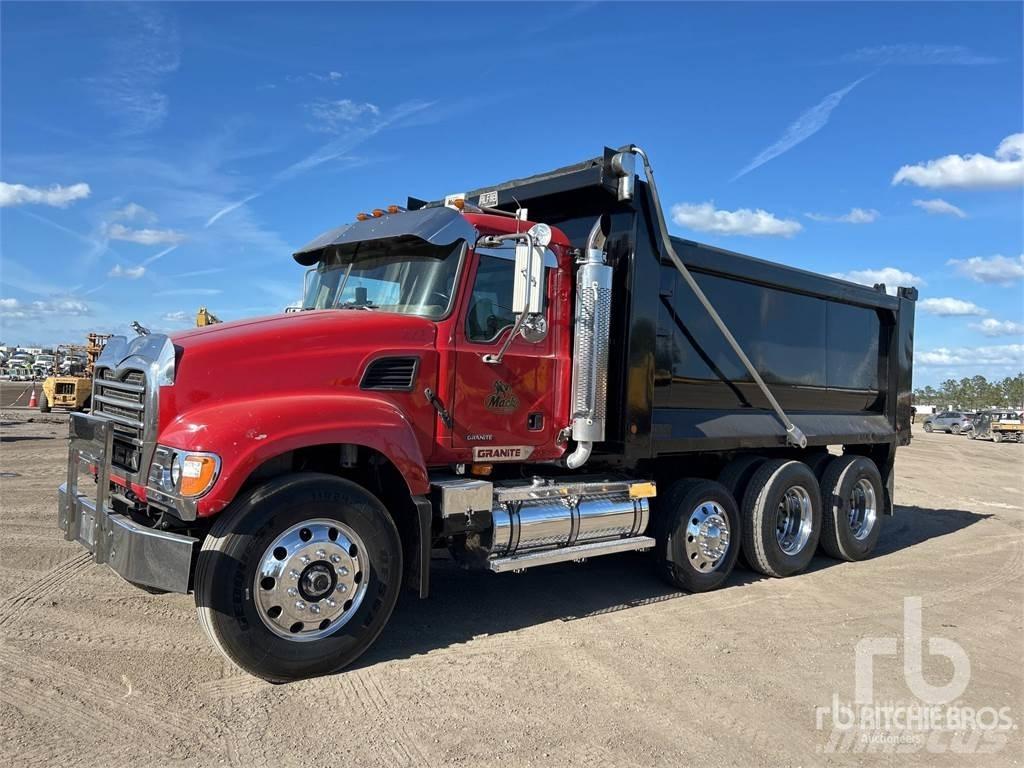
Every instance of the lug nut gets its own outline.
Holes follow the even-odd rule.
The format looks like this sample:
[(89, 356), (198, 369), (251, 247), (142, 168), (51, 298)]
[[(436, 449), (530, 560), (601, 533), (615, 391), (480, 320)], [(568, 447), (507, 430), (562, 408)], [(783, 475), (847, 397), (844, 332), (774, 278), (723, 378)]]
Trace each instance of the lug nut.
[(340, 576), (344, 576), (348, 575), (349, 571), (347, 567), (343, 566), (337, 569), (337, 574)]
[(295, 587), (292, 587), (288, 588), (287, 593), (290, 596), (295, 596), (299, 593)]
[(322, 549), (318, 549), (315, 554), (318, 558), (322, 559), (326, 557), (326, 552)]
[(307, 564), (310, 562), (310, 558), (306, 555), (301, 555), (300, 559), (303, 564)]
[(341, 593), (343, 593), (347, 591), (347, 586), (343, 584), (339, 584), (337, 587), (337, 591)]
[(314, 604), (309, 606), (310, 611), (315, 614), (319, 614), (321, 609), (318, 605)]
[(330, 558), (331, 562), (336, 563), (340, 562), (340, 556), (336, 554), (332, 554)]
[(332, 608), (336, 607), (336, 601), (332, 598), (328, 597), (325, 601), (328, 606)]
[(297, 610), (305, 610), (306, 606), (306, 603), (300, 600), (295, 602), (295, 606)]
[(301, 575), (300, 574), (297, 570), (293, 569), (292, 569), (289, 574), (290, 576), (293, 580), (297, 579)]

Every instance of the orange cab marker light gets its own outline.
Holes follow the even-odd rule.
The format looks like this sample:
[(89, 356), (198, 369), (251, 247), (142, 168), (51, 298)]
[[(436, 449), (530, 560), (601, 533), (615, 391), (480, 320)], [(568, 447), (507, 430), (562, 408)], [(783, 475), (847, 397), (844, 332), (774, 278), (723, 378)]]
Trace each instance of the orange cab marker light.
[(386, 212), (382, 209), (377, 208), (372, 211), (372, 213), (373, 217), (377, 218), (382, 217), (385, 213)]
[(181, 468), (180, 495), (187, 497), (192, 497), (200, 495), (209, 489), (215, 479), (218, 467), (218, 462), (214, 457), (200, 454), (186, 454), (182, 460)]
[(488, 463), (489, 464), (472, 464), (470, 467), (470, 473), (475, 476), (487, 476), (492, 475), (493, 465)]
[(361, 212), (356, 215), (356, 219), (359, 221), (364, 221), (369, 219), (370, 217), (369, 215), (363, 212)]
[(393, 214), (405, 211), (401, 206), (395, 205), (389, 205), (387, 209), (388, 213)]
[(452, 205), (459, 210), (463, 211), (465, 207), (465, 198), (458, 198), (452, 201)]

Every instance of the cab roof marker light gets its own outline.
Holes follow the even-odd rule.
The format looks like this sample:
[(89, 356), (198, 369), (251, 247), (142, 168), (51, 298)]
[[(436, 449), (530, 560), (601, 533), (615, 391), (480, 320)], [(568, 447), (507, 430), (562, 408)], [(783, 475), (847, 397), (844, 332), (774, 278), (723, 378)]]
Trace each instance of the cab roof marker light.
[(372, 217), (364, 212), (359, 212), (356, 216), (357, 221), (365, 221)]
[(374, 208), (371, 215), (375, 218), (380, 218), (385, 214), (385, 210), (378, 208)]

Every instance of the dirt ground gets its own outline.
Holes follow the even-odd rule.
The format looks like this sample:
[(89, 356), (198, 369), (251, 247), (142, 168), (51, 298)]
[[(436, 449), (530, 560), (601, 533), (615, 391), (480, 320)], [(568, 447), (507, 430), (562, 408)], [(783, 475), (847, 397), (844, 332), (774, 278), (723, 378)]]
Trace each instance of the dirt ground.
[[(1024, 760), (1019, 726), (1024, 720), (1024, 533), (1024, 445), (992, 443), (918, 431), (897, 459), (896, 516), (887, 520), (875, 558), (851, 565), (817, 557), (808, 573), (772, 581), (739, 569), (721, 591), (702, 595), (675, 594), (652, 576), (642, 555), (613, 556), (514, 574), (466, 573), (439, 562), (428, 601), (404, 596), (383, 635), (355, 669), (326, 678), (276, 687), (244, 675), (214, 651), (200, 631), (189, 596), (152, 595), (128, 585), (73, 543), (65, 542), (56, 525), (56, 487), (64, 474), (66, 417), (10, 411), (0, 417), (0, 764), (21, 766), (210, 765), (396, 766), (479, 765), (677, 766), (690, 765), (787, 766), (875, 764), (940, 765), (1018, 765)], [(1015, 725), (994, 740), (940, 739), (904, 743), (905, 754), (886, 753), (883, 747), (832, 743), (832, 716), (816, 709), (854, 700), (856, 642), (864, 638), (902, 638), (905, 596), (921, 598), (924, 645), (923, 672), (927, 683), (942, 687), (958, 668), (929, 652), (928, 638), (946, 638), (963, 649), (970, 664), (968, 684), (955, 703), (971, 710), (1002, 709)], [(876, 657), (873, 702), (914, 702), (899, 656)]]

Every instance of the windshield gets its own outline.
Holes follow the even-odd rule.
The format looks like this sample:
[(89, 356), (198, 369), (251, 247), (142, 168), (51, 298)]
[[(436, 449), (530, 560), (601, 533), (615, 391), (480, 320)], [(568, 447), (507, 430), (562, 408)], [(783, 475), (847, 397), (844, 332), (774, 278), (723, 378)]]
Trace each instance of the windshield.
[(435, 246), (417, 238), (401, 237), (347, 245), (326, 254), (308, 280), (302, 309), (370, 309), (439, 319), (447, 313), (454, 290), (455, 278), (465, 245), (463, 241), (443, 246)]

